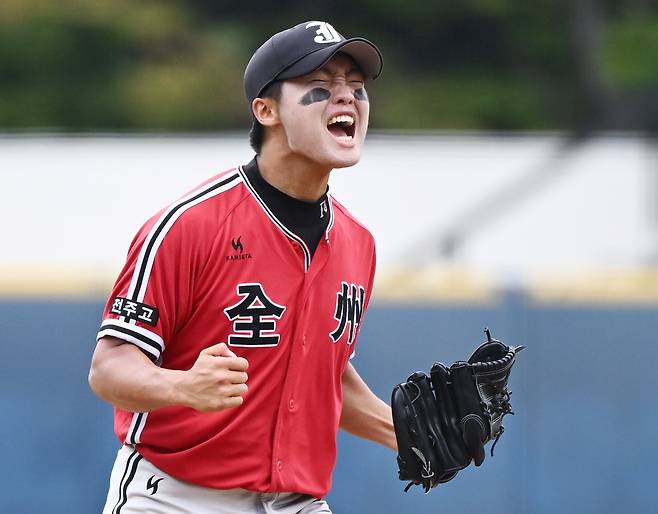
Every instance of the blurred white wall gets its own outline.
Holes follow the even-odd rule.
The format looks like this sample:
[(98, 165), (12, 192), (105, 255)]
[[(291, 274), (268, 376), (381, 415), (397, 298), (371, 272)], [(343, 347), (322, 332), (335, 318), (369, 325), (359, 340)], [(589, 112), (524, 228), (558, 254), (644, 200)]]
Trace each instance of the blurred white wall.
[[(651, 217), (657, 168), (647, 144), (639, 138), (610, 136), (593, 140), (560, 159), (551, 159), (563, 140), (558, 136), (394, 135), (374, 134), (369, 137), (360, 163), (355, 168), (335, 171), (330, 182), (331, 192), (371, 229), (377, 240), (380, 266), (436, 264), (463, 268), (504, 282), (525, 280), (531, 274), (641, 268), (655, 252), (656, 230)], [(0, 139), (0, 267), (4, 275), (31, 269), (77, 270), (112, 277), (120, 267), (133, 234), (150, 215), (212, 174), (248, 161), (252, 154), (244, 135), (220, 134), (202, 137), (31, 137), (5, 136)], [(470, 236), (458, 247), (453, 264), (438, 256), (438, 243), (451, 226), (471, 212), (485, 213), (483, 218), (472, 223)], [(505, 212), (497, 214), (502, 207), (487, 201), (535, 176), (543, 167), (549, 170), (536, 188), (504, 200)]]

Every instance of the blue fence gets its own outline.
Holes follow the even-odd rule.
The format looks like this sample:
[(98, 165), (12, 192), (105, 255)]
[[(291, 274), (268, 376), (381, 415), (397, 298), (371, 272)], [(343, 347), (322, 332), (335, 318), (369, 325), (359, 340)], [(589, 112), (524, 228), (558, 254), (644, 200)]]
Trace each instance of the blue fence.
[[(393, 452), (342, 433), (339, 438), (339, 458), (329, 499), (336, 514), (441, 512), (480, 513), (485, 501), (488, 513), (578, 514), (599, 513), (658, 513), (658, 492), (654, 462), (658, 456), (658, 343), (658, 311), (657, 307), (567, 307), (532, 303), (519, 294), (507, 294), (491, 306), (393, 306), (373, 304), (367, 314), (354, 364), (376, 393), (388, 400), (392, 386), (417, 369), (427, 369), (435, 359), (448, 363), (466, 356), (480, 342), (484, 325), (491, 326), (494, 335), (511, 344), (527, 344), (512, 375), (513, 404), (517, 415), (506, 419), (506, 429), (493, 458), (488, 457), (482, 467), (465, 469), (455, 480), (424, 495), (416, 488), (405, 494), (397, 478)], [(0, 377), (1, 421), (0, 426), (0, 511), (14, 514), (43, 512), (91, 514), (100, 512), (118, 442), (113, 437), (111, 409), (90, 393), (86, 378), (101, 309), (101, 302), (17, 302), (6, 300), (0, 303), (0, 341), (3, 355)]]

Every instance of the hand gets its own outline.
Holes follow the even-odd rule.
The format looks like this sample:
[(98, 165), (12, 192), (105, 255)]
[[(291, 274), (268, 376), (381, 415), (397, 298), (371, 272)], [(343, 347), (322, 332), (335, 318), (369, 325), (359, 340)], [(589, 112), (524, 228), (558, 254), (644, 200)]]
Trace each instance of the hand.
[(204, 412), (219, 411), (240, 406), (248, 389), (247, 382), (248, 376), (246, 372), (249, 363), (245, 358), (238, 357), (230, 350), (225, 343), (220, 343), (201, 351), (193, 367), (182, 374), (177, 386), (179, 392), (182, 396), (182, 403), (195, 409)]

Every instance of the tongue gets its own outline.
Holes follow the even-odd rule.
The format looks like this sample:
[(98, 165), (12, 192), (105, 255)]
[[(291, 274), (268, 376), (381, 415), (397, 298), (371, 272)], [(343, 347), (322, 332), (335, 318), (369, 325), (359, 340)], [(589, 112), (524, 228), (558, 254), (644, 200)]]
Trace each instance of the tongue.
[(345, 130), (341, 125), (337, 124), (333, 124), (328, 127), (328, 129), (332, 134), (333, 135), (337, 137), (342, 137), (347, 136), (347, 134)]

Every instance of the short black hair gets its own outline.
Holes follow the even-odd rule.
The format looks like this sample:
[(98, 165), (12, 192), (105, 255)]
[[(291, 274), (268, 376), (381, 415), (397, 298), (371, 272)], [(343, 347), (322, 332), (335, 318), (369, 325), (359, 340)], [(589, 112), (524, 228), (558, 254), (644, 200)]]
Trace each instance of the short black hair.
[[(252, 112), (252, 126), (249, 135), (249, 141), (250, 145), (256, 154), (260, 154), (263, 141), (264, 131), (264, 127), (257, 121)], [(281, 97), (281, 89), (282, 81), (275, 81), (266, 87), (259, 96), (259, 98), (271, 98), (279, 102)]]

